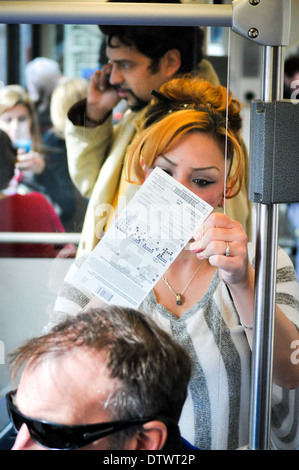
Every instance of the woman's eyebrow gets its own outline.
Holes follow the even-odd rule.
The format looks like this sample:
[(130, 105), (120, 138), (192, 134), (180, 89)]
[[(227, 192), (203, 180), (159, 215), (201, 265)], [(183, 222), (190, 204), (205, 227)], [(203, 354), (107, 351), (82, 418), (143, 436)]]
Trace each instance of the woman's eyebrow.
[(218, 170), (216, 171), (220, 172), (220, 169), (218, 167), (214, 166), (210, 166), (208, 167), (204, 167), (194, 168), (193, 171), (204, 171), (212, 169)]
[[(203, 171), (213, 169), (218, 170), (216, 171), (220, 172), (220, 169), (218, 167), (214, 166), (208, 166), (210, 167), (205, 167), (193, 168), (192, 171)], [(167, 158), (164, 154), (161, 154), (157, 157), (162, 157), (171, 165), (176, 167), (178, 165), (176, 164)]]
[(165, 159), (169, 164), (173, 166), (177, 166), (177, 164), (176, 164), (167, 158), (164, 154), (161, 154), (157, 156), (160, 157), (161, 157)]

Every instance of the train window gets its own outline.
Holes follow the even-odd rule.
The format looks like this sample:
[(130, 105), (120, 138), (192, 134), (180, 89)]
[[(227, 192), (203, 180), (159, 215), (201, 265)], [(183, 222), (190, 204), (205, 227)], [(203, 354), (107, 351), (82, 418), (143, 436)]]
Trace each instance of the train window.
[(82, 196), (71, 179), (68, 168), (64, 134), (63, 113), (67, 113), (70, 106), (80, 99), (86, 97), (89, 77), (99, 66), (101, 35), (99, 28), (95, 25), (58, 25), (0, 24), (0, 136), (2, 152), (1, 167), (7, 170), (1, 172), (0, 204), (1, 208), (0, 229), (0, 257), (7, 257), (55, 257), (64, 246), (74, 247), (74, 254), (82, 228), (88, 201), (86, 197)]

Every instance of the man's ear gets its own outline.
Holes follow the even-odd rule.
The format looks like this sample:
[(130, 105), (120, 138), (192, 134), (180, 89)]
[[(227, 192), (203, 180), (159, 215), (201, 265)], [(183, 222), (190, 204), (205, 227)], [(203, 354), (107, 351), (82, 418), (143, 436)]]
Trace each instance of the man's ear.
[(180, 67), (182, 62), (181, 58), (181, 54), (179, 50), (177, 49), (169, 49), (164, 55), (161, 60), (164, 66), (164, 69), (169, 79), (176, 74)]
[(130, 439), (128, 441), (125, 446), (125, 450), (161, 450), (166, 442), (167, 436), (168, 431), (166, 426), (163, 422), (159, 421), (152, 421), (143, 425), (143, 429), (142, 432)]

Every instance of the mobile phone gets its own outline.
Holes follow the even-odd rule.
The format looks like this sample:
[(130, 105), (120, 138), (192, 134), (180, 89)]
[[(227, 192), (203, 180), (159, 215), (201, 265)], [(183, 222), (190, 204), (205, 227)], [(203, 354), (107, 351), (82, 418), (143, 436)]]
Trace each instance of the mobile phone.
[(31, 139), (17, 139), (14, 141), (14, 145), (16, 148), (23, 149), (28, 153), (31, 149), (32, 148), (32, 144)]
[(111, 87), (110, 78), (110, 74), (106, 74), (105, 81), (106, 81), (106, 85), (110, 87)]

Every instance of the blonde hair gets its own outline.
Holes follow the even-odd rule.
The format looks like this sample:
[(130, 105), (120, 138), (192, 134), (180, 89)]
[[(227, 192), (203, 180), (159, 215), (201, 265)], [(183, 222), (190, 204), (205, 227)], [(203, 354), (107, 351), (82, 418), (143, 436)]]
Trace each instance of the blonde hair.
[[(227, 180), (227, 197), (234, 197), (239, 193), (243, 181), (244, 155), (240, 143), (241, 118), (240, 113), (240, 103), (229, 95), (227, 104), (226, 88), (220, 86), (214, 87), (210, 83), (198, 78), (190, 77), (185, 77), (172, 80), (164, 84), (160, 89), (161, 95), (154, 99), (147, 111), (143, 127), (137, 135), (128, 150), (125, 163), (125, 171), (127, 179), (131, 182), (141, 184), (144, 180), (144, 165), (150, 168), (157, 156), (168, 151), (186, 134), (192, 132), (199, 132), (209, 135), (217, 141), (224, 155), (227, 147), (227, 158), (231, 166), (234, 158), (234, 171)], [(226, 107), (228, 107), (228, 125), (226, 121)]]
[(53, 92), (51, 100), (50, 109), (51, 120), (53, 124), (55, 131), (60, 135), (64, 136), (65, 130), (65, 123), (67, 114), (72, 105), (78, 101), (87, 97), (88, 83), (86, 79), (80, 78), (76, 78), (72, 79), (68, 79), (64, 80), (59, 84), (56, 87)]
[(22, 86), (18, 85), (8, 85), (0, 88), (0, 115), (1, 115), (13, 108), (17, 105), (20, 104), (24, 105), (27, 109), (29, 113), (31, 121), (31, 129), (30, 129), (32, 141), (32, 149), (35, 151), (41, 151), (41, 138), (38, 117), (34, 104), (30, 99), (28, 94)]

